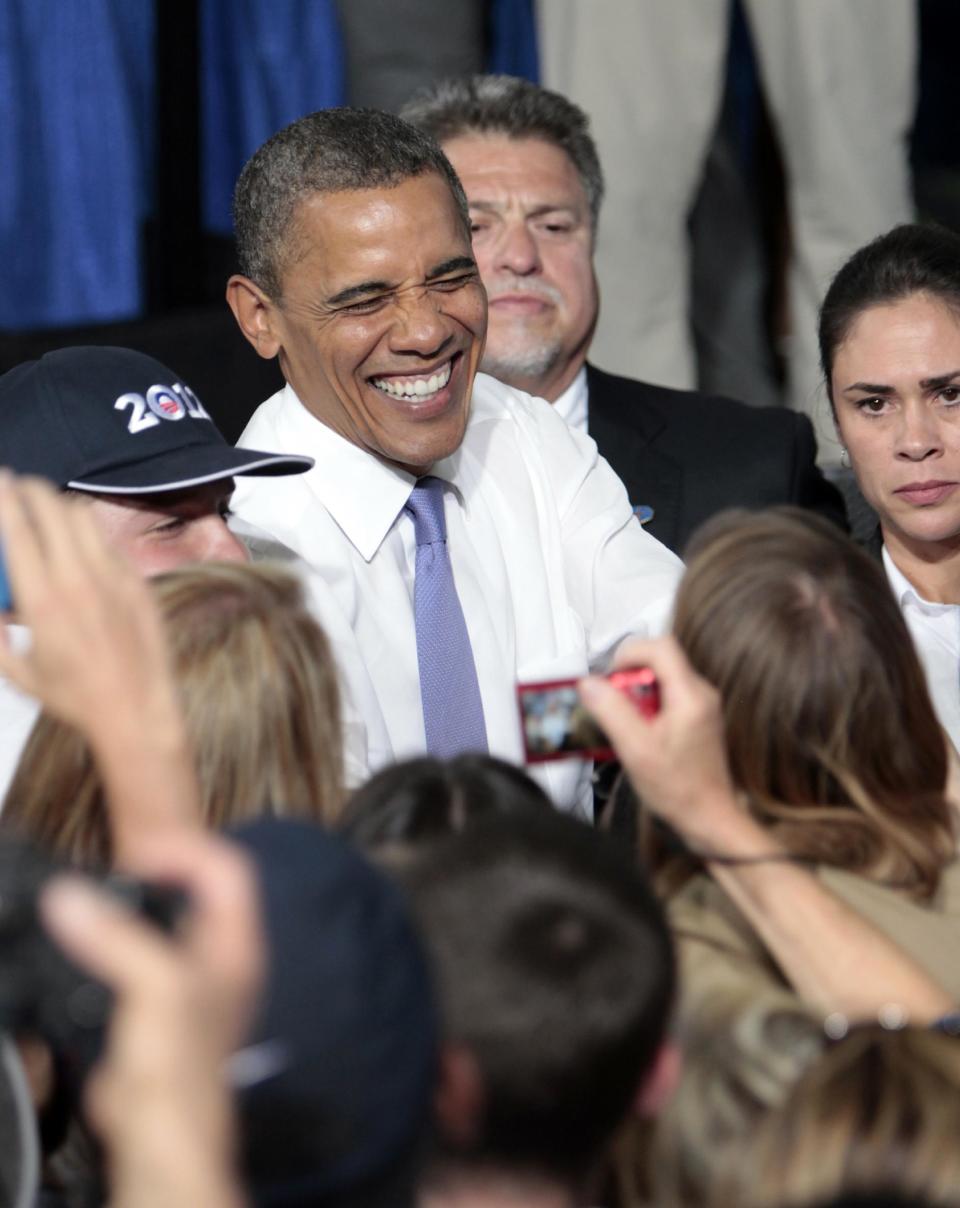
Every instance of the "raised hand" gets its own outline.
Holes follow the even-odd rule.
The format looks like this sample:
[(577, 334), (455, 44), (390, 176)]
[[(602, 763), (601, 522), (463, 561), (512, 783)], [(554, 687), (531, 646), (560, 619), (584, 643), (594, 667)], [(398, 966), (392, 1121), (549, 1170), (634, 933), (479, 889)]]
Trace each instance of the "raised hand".
[(32, 631), (28, 649), (16, 651), (0, 629), (0, 673), (41, 702), (45, 709), (82, 732), (97, 759), (106, 788), (118, 861), (135, 866), (138, 853), (158, 830), (198, 821), (199, 811), (191, 751), (167, 657), (161, 620), (147, 587), (136, 570), (107, 545), (83, 500), (62, 497), (43, 481), (0, 474), (0, 532), (17, 619)]
[(581, 699), (609, 737), (633, 785), (646, 804), (693, 844), (711, 847), (718, 823), (737, 808), (724, 743), (722, 708), (718, 691), (694, 672), (675, 639), (668, 637), (656, 640), (624, 642), (615, 659), (615, 668), (650, 666), (659, 681), (660, 712), (652, 718), (643, 717), (626, 696), (603, 679), (591, 677), (580, 683)]

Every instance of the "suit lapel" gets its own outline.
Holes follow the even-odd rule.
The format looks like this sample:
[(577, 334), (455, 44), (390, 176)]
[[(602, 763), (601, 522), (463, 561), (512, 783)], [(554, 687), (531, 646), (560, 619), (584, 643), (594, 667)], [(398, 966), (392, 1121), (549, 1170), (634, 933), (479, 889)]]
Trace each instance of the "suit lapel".
[(654, 508), (654, 516), (643, 528), (669, 547), (674, 550), (680, 529), (682, 501), (682, 469), (675, 460), (657, 449), (655, 440), (667, 423), (660, 410), (646, 399), (641, 400), (619, 384), (622, 380), (603, 373), (588, 365), (588, 428), (602, 454), (625, 484), (632, 506), (648, 505)]

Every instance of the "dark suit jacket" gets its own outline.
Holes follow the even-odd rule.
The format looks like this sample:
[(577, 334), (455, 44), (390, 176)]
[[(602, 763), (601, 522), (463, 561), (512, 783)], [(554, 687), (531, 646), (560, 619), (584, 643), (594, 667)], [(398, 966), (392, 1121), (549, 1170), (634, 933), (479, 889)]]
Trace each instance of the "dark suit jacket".
[(754, 408), (726, 398), (664, 388), (608, 374), (588, 365), (589, 431), (602, 454), (626, 485), (632, 505), (653, 507), (654, 517), (643, 527), (663, 543), (681, 555), (689, 536), (706, 518), (727, 507), (759, 508), (776, 504), (791, 504), (817, 511), (845, 529), (847, 525), (842, 496), (817, 468), (815, 436), (809, 418), (785, 408)]

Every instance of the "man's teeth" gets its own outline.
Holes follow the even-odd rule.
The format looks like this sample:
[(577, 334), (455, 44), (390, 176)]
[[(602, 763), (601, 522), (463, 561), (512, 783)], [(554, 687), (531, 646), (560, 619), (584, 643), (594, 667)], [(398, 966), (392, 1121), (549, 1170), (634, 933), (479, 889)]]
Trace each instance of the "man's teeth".
[(423, 399), (435, 394), (445, 387), (449, 380), (451, 372), (451, 365), (449, 362), (429, 378), (404, 379), (392, 378), (373, 378), (373, 384), (379, 389), (398, 399)]

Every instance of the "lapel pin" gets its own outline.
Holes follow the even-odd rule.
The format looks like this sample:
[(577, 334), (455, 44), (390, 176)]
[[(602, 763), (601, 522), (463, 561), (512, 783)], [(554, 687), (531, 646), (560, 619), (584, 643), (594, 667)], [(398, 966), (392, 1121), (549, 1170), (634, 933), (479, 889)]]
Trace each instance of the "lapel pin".
[(645, 525), (653, 519), (655, 514), (654, 509), (648, 505), (635, 505), (632, 510), (637, 517), (641, 525)]

